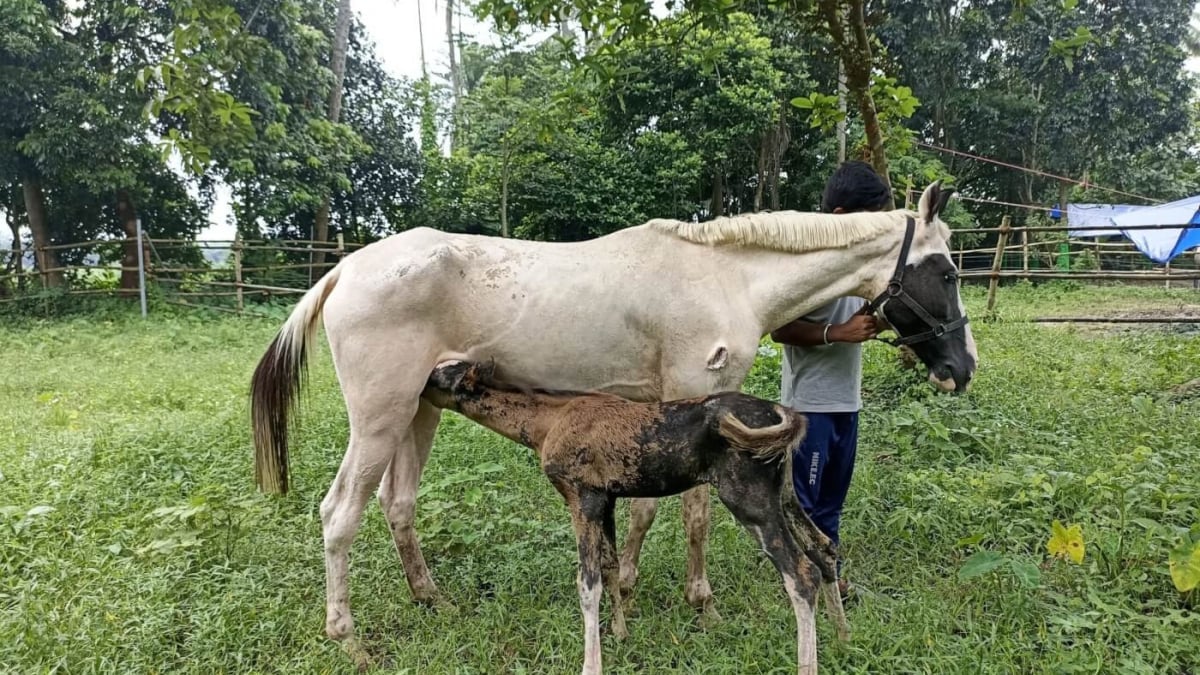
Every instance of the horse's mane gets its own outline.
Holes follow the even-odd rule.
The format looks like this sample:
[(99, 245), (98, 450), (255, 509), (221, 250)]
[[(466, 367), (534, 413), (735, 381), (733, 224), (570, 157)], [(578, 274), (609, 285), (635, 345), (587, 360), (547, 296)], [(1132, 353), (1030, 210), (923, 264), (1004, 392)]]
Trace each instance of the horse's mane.
[(706, 222), (696, 223), (665, 219), (651, 220), (646, 224), (650, 229), (666, 233), (692, 242), (716, 246), (731, 245), (762, 248), (797, 253), (834, 248), (844, 248), (897, 229), (905, 216), (918, 217), (914, 212), (903, 210), (885, 212), (865, 212), (849, 214), (830, 214), (787, 211), (760, 213), (717, 218)]

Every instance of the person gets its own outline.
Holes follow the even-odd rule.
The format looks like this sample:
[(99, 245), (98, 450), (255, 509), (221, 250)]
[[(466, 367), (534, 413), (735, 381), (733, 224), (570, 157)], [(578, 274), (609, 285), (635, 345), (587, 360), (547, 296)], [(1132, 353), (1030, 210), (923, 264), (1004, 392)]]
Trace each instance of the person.
[[(885, 325), (874, 317), (860, 313), (867, 302), (858, 297), (842, 297), (803, 316), (770, 333), (772, 338), (783, 345), (781, 402), (807, 415), (808, 433), (793, 455), (793, 484), (801, 505), (820, 529), (840, 546), (839, 534), (840, 518), (851, 481), (856, 456), (859, 412), (861, 408), (861, 344), (875, 337)], [(851, 161), (841, 164), (827, 182), (822, 197), (821, 211), (835, 213), (848, 213), (883, 210), (890, 200), (889, 187), (867, 163)], [(841, 578), (839, 585), (842, 594), (847, 597), (851, 590), (850, 582)]]

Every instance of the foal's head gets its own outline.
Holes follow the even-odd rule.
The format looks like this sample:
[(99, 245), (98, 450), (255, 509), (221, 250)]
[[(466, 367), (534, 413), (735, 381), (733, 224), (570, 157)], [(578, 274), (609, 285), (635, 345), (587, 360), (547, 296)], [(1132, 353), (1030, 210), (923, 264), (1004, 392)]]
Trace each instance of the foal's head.
[[(924, 192), (919, 203), (913, 241), (904, 264), (900, 288), (920, 309), (916, 309), (896, 294), (883, 301), (879, 312), (901, 337), (915, 340), (909, 346), (928, 368), (930, 380), (942, 390), (963, 392), (967, 389), (977, 366), (978, 359), (975, 345), (969, 325), (954, 326), (966, 316), (957, 285), (958, 270), (952, 261), (948, 242), (950, 231), (940, 217), (953, 191), (942, 187), (940, 181), (932, 184)], [(884, 288), (896, 270), (893, 266), (881, 271), (879, 288)], [(899, 290), (893, 284), (891, 291)]]
[(455, 360), (438, 363), (429, 376), (422, 396), (431, 403), (441, 408), (457, 409), (456, 403), (461, 400), (477, 397), (494, 384), (495, 362), (483, 363)]

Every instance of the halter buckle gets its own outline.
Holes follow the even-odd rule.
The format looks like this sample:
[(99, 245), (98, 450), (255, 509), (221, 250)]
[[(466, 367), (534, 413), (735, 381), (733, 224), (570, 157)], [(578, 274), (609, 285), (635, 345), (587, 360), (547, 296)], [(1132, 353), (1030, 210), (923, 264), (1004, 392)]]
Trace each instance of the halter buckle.
[(902, 283), (898, 280), (893, 280), (889, 282), (885, 292), (888, 297), (898, 297), (903, 292)]
[(941, 337), (946, 333), (946, 329), (945, 324), (939, 324), (933, 328), (932, 331), (934, 337)]

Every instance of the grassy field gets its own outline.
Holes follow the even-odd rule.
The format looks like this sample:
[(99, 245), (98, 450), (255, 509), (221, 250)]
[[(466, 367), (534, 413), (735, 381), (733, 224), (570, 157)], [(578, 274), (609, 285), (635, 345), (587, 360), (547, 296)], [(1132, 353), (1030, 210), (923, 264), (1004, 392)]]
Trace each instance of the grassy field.
[[(849, 574), (861, 591), (849, 611), (854, 638), (839, 646), (820, 617), (822, 672), (933, 673), (1200, 673), (1200, 591), (1177, 592), (1168, 571), (1168, 557), (1200, 522), (1200, 388), (1184, 386), (1200, 376), (1200, 333), (1160, 328), (1080, 328), (1022, 322), (1032, 316), (1149, 308), (1197, 311), (1200, 292), (1052, 287), (1003, 289), (998, 322), (974, 322), (983, 364), (969, 397), (938, 396), (881, 344), (867, 349), (860, 460), (843, 527)], [(293, 456), (294, 490), (287, 498), (267, 498), (254, 492), (246, 406), (248, 376), (279, 322), (159, 311), (148, 322), (122, 310), (47, 320), (0, 319), (4, 358), (0, 394), (0, 671), (19, 673), (351, 672), (340, 650), (322, 636), (324, 576), (318, 505), (339, 464), (347, 434), (344, 410), (324, 345), (316, 356)], [(352, 554), (351, 597), (359, 629), (386, 673), (576, 672), (583, 656), (573, 540), (565, 508), (526, 450), (447, 414), (423, 482), (417, 521), (433, 575), (453, 605), (434, 611), (412, 604), (380, 510), (372, 503)], [(794, 622), (775, 571), (716, 501), (707, 562), (723, 623), (703, 631), (683, 599), (684, 543), (678, 499), (668, 499), (647, 541), (627, 642), (604, 641), (608, 672), (794, 673)], [(1047, 543), (1055, 519), (1081, 527), (1086, 549), (1082, 565), (1048, 557)], [(778, 358), (767, 349), (746, 386), (754, 394), (777, 396)], [(979, 319), (983, 294), (971, 287), (967, 305)]]

